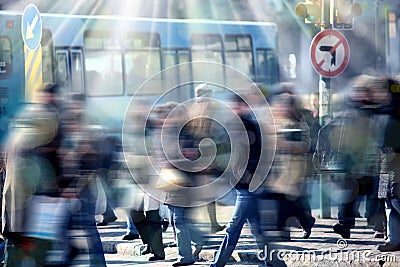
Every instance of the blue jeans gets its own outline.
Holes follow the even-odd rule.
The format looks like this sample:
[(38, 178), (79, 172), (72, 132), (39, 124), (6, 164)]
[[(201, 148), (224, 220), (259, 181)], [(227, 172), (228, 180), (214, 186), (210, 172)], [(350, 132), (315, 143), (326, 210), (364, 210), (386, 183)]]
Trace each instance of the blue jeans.
[(132, 219), (130, 214), (129, 211), (126, 211), (127, 228), (126, 231), (127, 231), (126, 234), (138, 234), (138, 231), (135, 226)]
[(387, 223), (388, 227), (387, 228), (387, 232), (388, 238), (387, 242), (392, 244), (399, 245), (400, 245), (400, 199), (398, 198), (395, 198), (391, 199), (386, 199), (386, 205)]
[(225, 266), (232, 254), (235, 248), (240, 237), (241, 232), (245, 222), (247, 221), (249, 224), (251, 232), (256, 239), (257, 245), (260, 250), (264, 250), (265, 239), (260, 228), (259, 219), (258, 201), (257, 197), (253, 194), (248, 192), (248, 190), (237, 190), (237, 196), (236, 200), (235, 207), (231, 220), (226, 231), (226, 234), (221, 244), (215, 257), (214, 262), (209, 266), (214, 267), (220, 267)]
[(203, 239), (204, 235), (194, 224), (189, 217), (192, 208), (184, 207), (180, 207), (168, 205), (170, 211), (171, 221), (172, 226), (175, 227), (178, 251), (178, 261), (187, 263), (195, 261), (193, 254), (192, 256), (191, 241), (193, 241), (197, 246), (201, 246), (203, 243)]
[(81, 200), (81, 209), (80, 213), (74, 221), (74, 226), (85, 231), (85, 233), (88, 245), (89, 251), (90, 266), (95, 266), (97, 267), (102, 266), (106, 266), (106, 262), (105, 260), (103, 248), (99, 233), (96, 226), (95, 211), (95, 202), (90, 201), (90, 202), (84, 201), (86, 200)]

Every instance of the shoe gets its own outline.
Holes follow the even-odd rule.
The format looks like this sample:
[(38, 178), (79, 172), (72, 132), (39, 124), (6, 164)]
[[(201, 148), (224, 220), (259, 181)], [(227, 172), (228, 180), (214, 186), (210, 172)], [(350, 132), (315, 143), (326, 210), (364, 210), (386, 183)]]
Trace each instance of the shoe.
[(77, 255), (79, 255), (80, 252), (79, 249), (74, 246), (70, 246), (69, 251), (67, 257), (68, 261), (72, 261)]
[(182, 262), (178, 261), (176, 262), (175, 262), (171, 265), (174, 266), (186, 266), (195, 264), (195, 261), (189, 262)]
[(210, 231), (210, 233), (214, 234), (223, 230), (226, 228), (226, 225), (222, 225), (216, 224), (217, 225), (212, 225)]
[(129, 234), (124, 235), (122, 239), (123, 240), (134, 240), (139, 238), (140, 237), (139, 234), (127, 233)]
[(203, 246), (201, 245), (197, 246), (196, 246), (194, 251), (192, 255), (196, 257), (199, 255), (203, 248)]
[(303, 228), (303, 237), (304, 239), (308, 239), (311, 234), (312, 228), (314, 225), (316, 220), (313, 216), (311, 220), (310, 218), (310, 224), (306, 227)]
[(162, 244), (164, 245), (164, 248), (173, 247), (177, 247), (177, 242), (175, 241), (171, 242)]
[(117, 217), (115, 216), (113, 217), (107, 218), (103, 218), (103, 220), (98, 223), (97, 222), (97, 226), (105, 226), (112, 222), (116, 221), (117, 219)]
[(148, 260), (148, 261), (152, 261), (165, 260), (165, 256), (151, 256)]
[(343, 237), (341, 238), (350, 238), (350, 230), (351, 229), (347, 228), (341, 224), (339, 223), (335, 223), (337, 224), (333, 225), (333, 229), (335, 233), (339, 234)]
[(400, 251), (400, 245), (398, 245), (390, 243), (384, 243), (386, 244), (381, 244), (377, 245), (376, 249), (381, 252), (385, 252)]
[(195, 260), (196, 261), (200, 261), (200, 252), (202, 251), (203, 247), (202, 245), (198, 245), (200, 246), (196, 246), (194, 251), (193, 254), (192, 254)]
[(140, 252), (141, 252), (141, 255), (145, 255), (153, 253), (152, 252), (152, 250), (148, 244), (146, 247), (142, 248)]
[(162, 232), (166, 232), (167, 228), (168, 230), (169, 225), (169, 221), (163, 221), (161, 222), (162, 228)]
[(384, 238), (384, 233), (383, 233), (379, 231), (375, 231), (374, 236), (374, 238)]

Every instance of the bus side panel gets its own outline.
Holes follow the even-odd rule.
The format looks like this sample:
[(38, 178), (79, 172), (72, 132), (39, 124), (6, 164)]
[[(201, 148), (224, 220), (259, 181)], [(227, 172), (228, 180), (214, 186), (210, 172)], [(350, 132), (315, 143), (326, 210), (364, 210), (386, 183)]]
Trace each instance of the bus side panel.
[(3, 142), (7, 134), (10, 119), (14, 117), (24, 100), (25, 75), (23, 43), (20, 28), (21, 17), (16, 15), (15, 16), (9, 15), (0, 15), (0, 37), (7, 39), (11, 45), (11, 51), (5, 51), (6, 47), (2, 47), (2, 57), (9, 57), (9, 54), (4, 54), (11, 52), (11, 62), (12, 66), (9, 70), (10, 74), (0, 79), (0, 142)]

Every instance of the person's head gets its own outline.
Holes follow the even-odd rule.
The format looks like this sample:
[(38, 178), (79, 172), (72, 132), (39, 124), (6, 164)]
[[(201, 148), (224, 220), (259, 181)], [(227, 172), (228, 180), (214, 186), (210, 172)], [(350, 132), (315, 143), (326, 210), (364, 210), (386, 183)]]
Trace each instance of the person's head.
[(235, 112), (237, 114), (240, 116), (241, 115), (243, 115), (249, 112), (249, 107), (245, 101), (241, 96), (235, 94), (232, 98), (232, 108)]
[(59, 89), (57, 84), (51, 83), (44, 83), (40, 85), (37, 90), (37, 96), (39, 103), (47, 104), (51, 104), (52, 105), (57, 106), (57, 97), (58, 91)]
[(195, 87), (195, 97), (209, 97), (211, 95), (212, 91), (207, 84), (208, 83), (203, 83)]
[(319, 93), (318, 91), (316, 92), (311, 93), (310, 98), (310, 106), (311, 110), (313, 110), (314, 112), (314, 110), (318, 111), (319, 107)]
[(272, 100), (272, 111), (275, 117), (291, 119), (300, 120), (304, 117), (303, 116), (301, 112), (302, 108), (302, 104), (300, 98), (294, 95), (284, 93), (274, 97)]
[(294, 83), (290, 82), (281, 82), (279, 86), (279, 93), (282, 94), (288, 94), (292, 95), (294, 94), (296, 90), (294, 89), (296, 88)]
[(85, 109), (86, 101), (86, 96), (82, 93), (72, 93), (70, 96), (70, 101), (69, 106), (73, 109), (77, 110), (81, 112)]
[(351, 82), (351, 87), (349, 91), (349, 96), (348, 101), (354, 105), (357, 106), (362, 106), (364, 103), (369, 102), (368, 89), (370, 83), (372, 79), (372, 77), (368, 75), (359, 75), (354, 78)]

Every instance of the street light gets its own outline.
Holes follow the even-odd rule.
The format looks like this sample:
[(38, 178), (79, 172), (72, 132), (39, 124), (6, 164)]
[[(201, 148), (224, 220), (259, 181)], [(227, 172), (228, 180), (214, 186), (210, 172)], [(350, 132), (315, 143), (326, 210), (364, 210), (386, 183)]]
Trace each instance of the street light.
[(321, 0), (307, 0), (306, 2), (302, 2), (297, 4), (295, 8), (295, 13), (299, 16), (304, 18), (305, 19), (305, 23), (313, 23), (318, 26), (321, 22)]
[(338, 29), (347, 30), (353, 29), (354, 21), (355, 17), (361, 16), (362, 12), (361, 6), (357, 3), (353, 3), (353, 0), (332, 0), (331, 3), (331, 23), (334, 29)]

